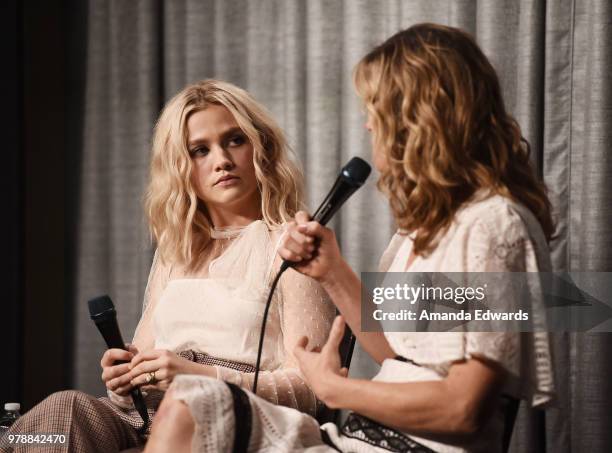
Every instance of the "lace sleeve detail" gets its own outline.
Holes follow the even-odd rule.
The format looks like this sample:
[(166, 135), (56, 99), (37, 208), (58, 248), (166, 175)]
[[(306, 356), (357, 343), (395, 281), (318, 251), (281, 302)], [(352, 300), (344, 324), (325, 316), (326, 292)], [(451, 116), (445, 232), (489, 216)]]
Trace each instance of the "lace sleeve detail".
[[(473, 272), (493, 272), (506, 276), (499, 280), (502, 287), (496, 288), (496, 293), (503, 296), (504, 302), (501, 306), (508, 311), (518, 310), (523, 303), (529, 303), (532, 314), (535, 332), (511, 332), (493, 328), (488, 332), (466, 332), (465, 337), (465, 356), (484, 358), (500, 364), (509, 374), (508, 386), (511, 392), (529, 398), (534, 406), (547, 403), (551, 400), (554, 389), (549, 339), (545, 330), (545, 318), (540, 281), (535, 275), (527, 280), (527, 289), (519, 290), (508, 273), (517, 272), (535, 272), (547, 270), (545, 263), (540, 269), (538, 254), (548, 246), (544, 243), (538, 243), (538, 234), (531, 235), (527, 224), (516, 211), (510, 209), (499, 215), (493, 215), (486, 219), (478, 221), (473, 227), (473, 236), (467, 248), (468, 271)], [(544, 323), (536, 327), (535, 323)]]
[(482, 359), (497, 363), (506, 371), (507, 379), (504, 392), (518, 398), (524, 398), (535, 406), (552, 401), (554, 386), (549, 338), (545, 326), (545, 318), (539, 274), (533, 274), (528, 286), (512, 285), (514, 272), (532, 273), (550, 270), (546, 240), (536, 219), (527, 209), (499, 198), (490, 200), (459, 217), (451, 236), (441, 244), (438, 256), (445, 257), (439, 267), (432, 266), (431, 270), (445, 278), (443, 273), (461, 273), (466, 280), (464, 286), (475, 287), (482, 286), (481, 277), (488, 285), (496, 278), (493, 292), (485, 291), (488, 308), (501, 307), (502, 311), (511, 312), (530, 303), (532, 315), (539, 316), (544, 326), (537, 327), (533, 333), (510, 329), (506, 321), (472, 320), (468, 326), (464, 324), (449, 332), (386, 332), (386, 336), (395, 351), (421, 365), (433, 369), (442, 376), (446, 375), (453, 363), (473, 358)]
[[(316, 413), (317, 399), (302, 375), (292, 352), (299, 339), (304, 336), (309, 338), (309, 348), (322, 346), (327, 339), (336, 310), (325, 292), (318, 283), (290, 268), (281, 278), (279, 284), (281, 296), (278, 301), (282, 335), (283, 360), (281, 367), (275, 370), (260, 371), (257, 395), (273, 403), (294, 408), (312, 415)], [(242, 373), (225, 368), (217, 367), (217, 377), (252, 390), (254, 373)]]
[(170, 267), (165, 265), (159, 255), (156, 249), (153, 259), (144, 295), (142, 316), (136, 328), (132, 343), (141, 351), (152, 349), (155, 343), (154, 331), (153, 330), (152, 318), (155, 308), (160, 297), (169, 280)]

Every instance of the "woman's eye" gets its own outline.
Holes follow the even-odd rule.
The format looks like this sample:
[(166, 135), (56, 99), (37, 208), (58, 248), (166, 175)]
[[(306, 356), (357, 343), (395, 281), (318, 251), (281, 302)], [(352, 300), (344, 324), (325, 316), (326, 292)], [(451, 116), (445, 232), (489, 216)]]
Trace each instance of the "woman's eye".
[(241, 135), (237, 135), (233, 137), (228, 141), (228, 146), (233, 147), (235, 147), (243, 145), (246, 141), (245, 137)]
[(204, 156), (208, 154), (209, 151), (208, 148), (202, 147), (197, 147), (199, 148), (192, 149), (190, 152), (191, 156), (194, 157)]

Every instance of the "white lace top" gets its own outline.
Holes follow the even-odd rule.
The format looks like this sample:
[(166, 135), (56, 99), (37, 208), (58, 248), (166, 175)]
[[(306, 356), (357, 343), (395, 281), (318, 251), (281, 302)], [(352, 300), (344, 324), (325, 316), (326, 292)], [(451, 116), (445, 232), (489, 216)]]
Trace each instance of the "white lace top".
[[(441, 238), (437, 246), (430, 255), (424, 258), (419, 256), (406, 268), (412, 249), (413, 235), (395, 234), (380, 261), (380, 270), (394, 272), (531, 272), (552, 270), (547, 244), (539, 223), (527, 208), (499, 195), (488, 197), (482, 193), (461, 208), (449, 229)], [(386, 332), (385, 336), (395, 352), (422, 366), (417, 366), (395, 360), (386, 360), (375, 380), (391, 382), (437, 380), (446, 376), (453, 362), (476, 356), (498, 362), (509, 374), (503, 392), (513, 397), (525, 399), (534, 406), (551, 402), (554, 390), (548, 333), (478, 332)], [(495, 452), (501, 445), (499, 430), (504, 428), (501, 414), (496, 414), (487, 430), (474, 444), (464, 449), (422, 439), (416, 439), (439, 452), (479, 451)]]
[[(198, 273), (188, 272), (181, 268), (162, 264), (161, 259), (154, 259), (145, 297), (145, 306), (135, 337), (157, 349), (165, 349), (177, 352), (189, 349), (223, 359), (255, 365), (262, 316), (270, 285), (280, 265), (276, 252), (282, 231), (278, 229), (271, 231), (263, 221), (256, 221), (234, 234), (214, 234), (220, 244), (217, 258), (210, 260)], [(306, 335), (313, 344), (321, 347), (326, 341), (335, 311), (324, 290), (313, 280), (289, 268), (282, 276), (271, 306), (267, 322), (257, 394), (270, 402), (294, 408), (314, 415), (316, 407), (316, 397), (302, 376), (292, 351), (299, 338)], [(251, 389), (254, 375), (216, 366), (217, 378)]]

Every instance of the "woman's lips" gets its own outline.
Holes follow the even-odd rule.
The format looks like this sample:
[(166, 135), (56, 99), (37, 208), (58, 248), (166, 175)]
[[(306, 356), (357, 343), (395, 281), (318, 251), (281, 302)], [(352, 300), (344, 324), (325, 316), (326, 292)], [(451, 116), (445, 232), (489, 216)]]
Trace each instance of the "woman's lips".
[(222, 187), (234, 185), (234, 184), (238, 183), (239, 179), (238, 177), (232, 176), (231, 177), (223, 178), (214, 185), (217, 186), (222, 186)]

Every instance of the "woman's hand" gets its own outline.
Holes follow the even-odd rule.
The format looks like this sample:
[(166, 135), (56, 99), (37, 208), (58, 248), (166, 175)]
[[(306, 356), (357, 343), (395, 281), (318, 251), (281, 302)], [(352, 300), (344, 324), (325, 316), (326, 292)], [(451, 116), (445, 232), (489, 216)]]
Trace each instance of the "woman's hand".
[(284, 259), (296, 263), (292, 266), (298, 271), (319, 281), (323, 281), (330, 277), (330, 271), (336, 269), (343, 260), (333, 230), (327, 228), (315, 221), (311, 221), (309, 216), (305, 211), (300, 211), (295, 215), (295, 220), (289, 223), (283, 240), (278, 251), (279, 255)]
[(196, 363), (183, 358), (172, 352), (167, 350), (150, 350), (145, 352), (136, 354), (129, 365), (131, 371), (126, 375), (132, 387), (139, 387), (144, 390), (155, 389), (163, 391), (167, 390), (176, 375), (181, 374), (192, 374), (207, 375), (212, 377), (216, 376), (214, 368), (210, 366)]
[(327, 342), (320, 351), (308, 351), (305, 349), (308, 343), (308, 338), (302, 337), (298, 342), (294, 350), (294, 354), (299, 364), (301, 370), (312, 389), (319, 399), (331, 408), (334, 408), (330, 397), (334, 395), (338, 386), (348, 375), (348, 369), (341, 366), (339, 349), (343, 336), (345, 328), (345, 323), (342, 316), (337, 316), (333, 322)]
[[(106, 350), (102, 357), (101, 361), (102, 373), (101, 377), (107, 389), (121, 396), (126, 396), (132, 388), (129, 377), (126, 377), (130, 370), (130, 361), (138, 352), (137, 348), (132, 345), (127, 345), (129, 350), (117, 349), (115, 348)], [(126, 361), (127, 363), (114, 365), (115, 361)]]

